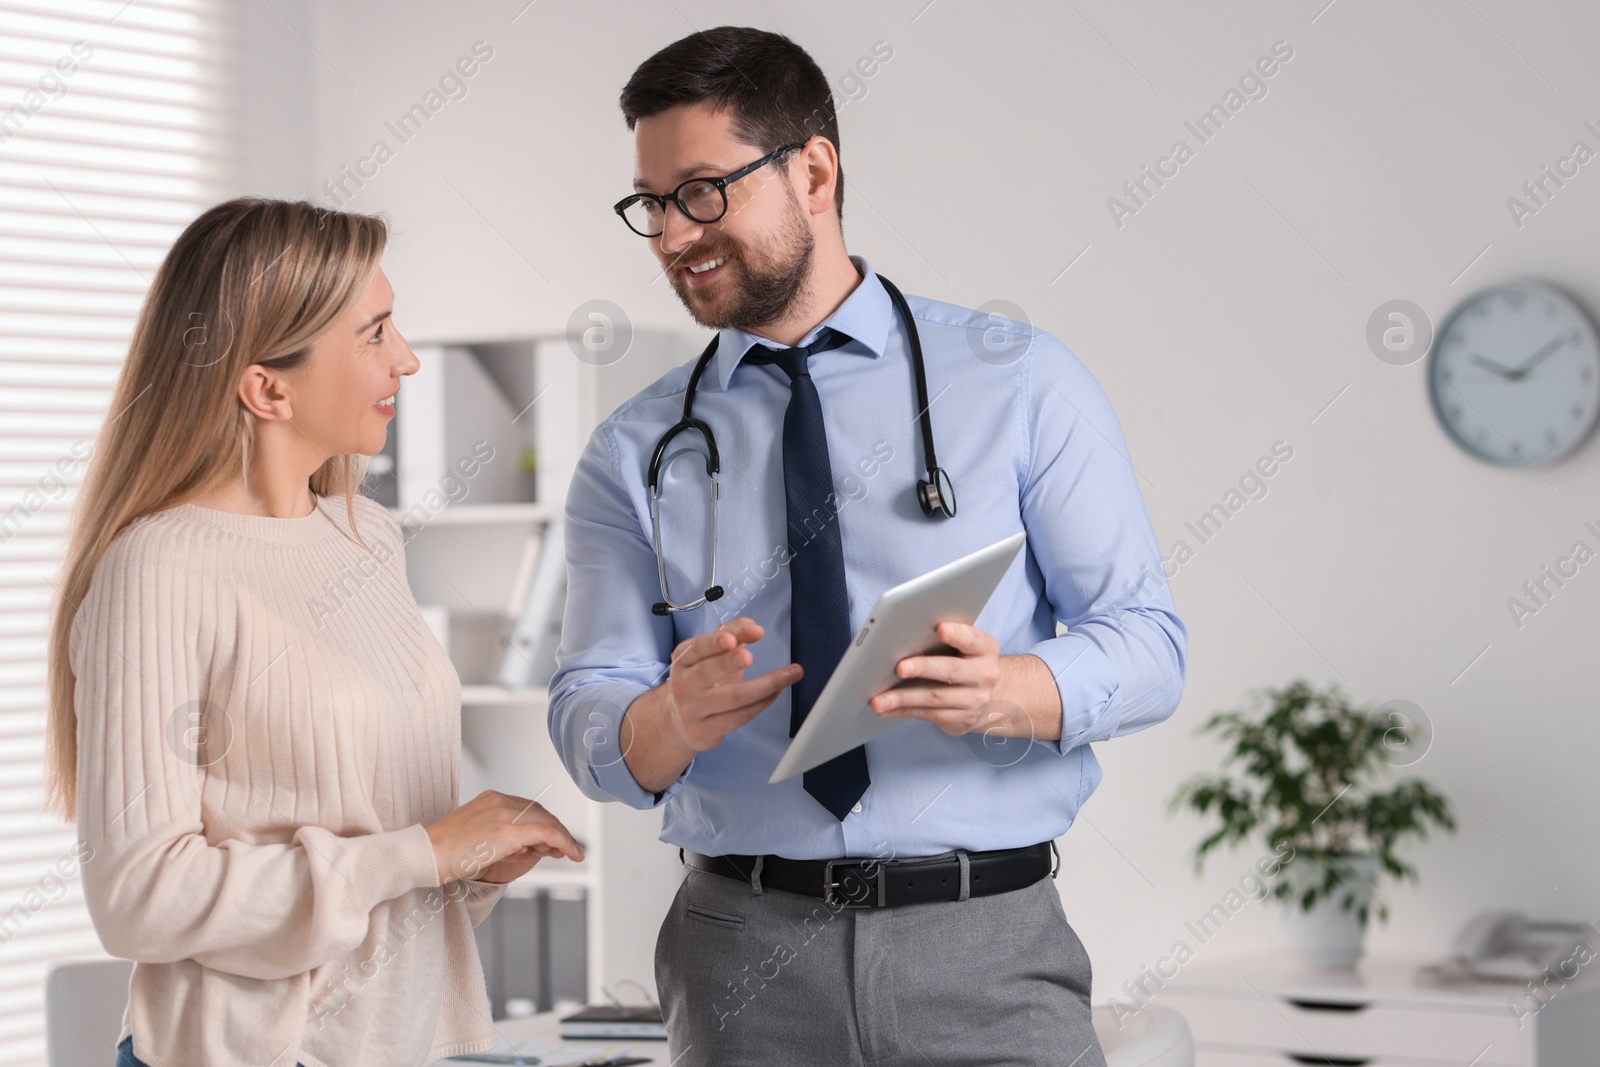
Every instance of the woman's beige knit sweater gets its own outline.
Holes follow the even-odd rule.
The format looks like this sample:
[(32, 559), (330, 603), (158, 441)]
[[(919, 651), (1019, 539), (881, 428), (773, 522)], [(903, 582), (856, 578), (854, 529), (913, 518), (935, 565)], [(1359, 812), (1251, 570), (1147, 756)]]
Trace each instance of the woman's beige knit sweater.
[(406, 580), (401, 528), (383, 506), (358, 495), (354, 514), (370, 553), (352, 537), (342, 496), (322, 498), (308, 517), (269, 519), (186, 504), (138, 519), (115, 540), (99, 565), (70, 632), (79, 746), (77, 804), (84, 892), (97, 932), (109, 953), (137, 961), (118, 1042), (131, 1033), (135, 1055), (153, 1067), (414, 1067), (493, 1044), (489, 1007), (473, 934), (504, 888), (472, 880), (441, 887), (426, 825), (457, 806), (461, 680), (422, 617)]

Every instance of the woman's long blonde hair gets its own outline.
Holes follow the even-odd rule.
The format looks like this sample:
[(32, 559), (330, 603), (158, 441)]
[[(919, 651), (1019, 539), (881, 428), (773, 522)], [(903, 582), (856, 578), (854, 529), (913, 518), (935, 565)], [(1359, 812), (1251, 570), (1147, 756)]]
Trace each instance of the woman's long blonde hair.
[[(292, 369), (308, 357), (310, 346), (361, 298), (378, 266), (387, 238), (387, 226), (379, 217), (329, 210), (310, 203), (242, 196), (208, 209), (185, 229), (166, 256), (138, 315), (128, 354), (73, 509), (68, 544), (51, 618), (48, 646), (49, 703), (43, 811), (70, 821), (76, 819), (77, 721), (69, 646), (71, 627), (96, 567), (114, 539), (135, 520), (205, 494), (248, 472), (256, 420), (238, 399), (238, 386), (247, 366)], [(351, 527), (355, 529), (353, 498), (366, 473), (367, 456), (331, 456), (312, 475), (308, 487), (320, 497), (343, 493)]]

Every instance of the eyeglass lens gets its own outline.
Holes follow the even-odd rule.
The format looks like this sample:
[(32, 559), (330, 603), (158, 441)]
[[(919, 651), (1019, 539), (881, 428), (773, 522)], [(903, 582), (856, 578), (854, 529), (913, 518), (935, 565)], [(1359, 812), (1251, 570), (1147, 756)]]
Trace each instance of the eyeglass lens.
[[(719, 220), (727, 207), (724, 196), (716, 184), (709, 181), (692, 181), (679, 188), (678, 195), (680, 205), (692, 220), (702, 223), (711, 223)], [(637, 231), (653, 236), (664, 231), (663, 212), (659, 203), (650, 199), (639, 199), (624, 209), (624, 217), (628, 224)]]

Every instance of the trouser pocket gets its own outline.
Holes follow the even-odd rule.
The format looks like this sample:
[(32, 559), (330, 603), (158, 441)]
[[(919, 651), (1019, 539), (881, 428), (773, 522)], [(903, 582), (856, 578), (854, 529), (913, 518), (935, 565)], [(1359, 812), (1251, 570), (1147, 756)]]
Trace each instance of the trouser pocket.
[(714, 926), (734, 930), (742, 930), (745, 923), (744, 917), (715, 910), (700, 905), (688, 904), (685, 909), (686, 916), (691, 919)]

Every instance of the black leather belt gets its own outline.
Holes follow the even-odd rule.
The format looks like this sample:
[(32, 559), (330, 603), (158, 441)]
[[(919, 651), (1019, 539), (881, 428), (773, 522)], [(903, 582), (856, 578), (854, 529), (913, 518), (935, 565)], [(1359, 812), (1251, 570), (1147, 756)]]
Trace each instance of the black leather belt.
[[(844, 907), (866, 908), (958, 900), (1013, 891), (1032, 885), (1048, 875), (1054, 877), (1058, 868), (1052, 866), (1053, 841), (1013, 849), (948, 853), (932, 856), (897, 859), (855, 858), (836, 860), (795, 860), (773, 855), (707, 855), (680, 850), (680, 856), (687, 865), (749, 884), (760, 859), (760, 883), (763, 889), (773, 889), (821, 898), (827, 903), (841, 901)], [(963, 893), (963, 856), (967, 867)]]

